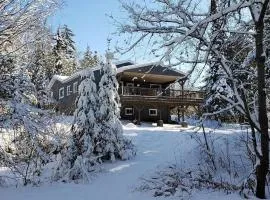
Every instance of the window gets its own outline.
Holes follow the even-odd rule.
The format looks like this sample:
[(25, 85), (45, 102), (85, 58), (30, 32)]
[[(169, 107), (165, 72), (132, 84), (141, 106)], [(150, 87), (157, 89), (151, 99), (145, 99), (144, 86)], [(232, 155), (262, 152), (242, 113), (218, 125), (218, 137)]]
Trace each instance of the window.
[(73, 93), (76, 93), (78, 90), (78, 82), (74, 82), (73, 85)]
[(63, 87), (59, 89), (59, 99), (65, 98), (64, 97), (64, 87)]
[(159, 84), (150, 84), (150, 88), (154, 88), (161, 89), (161, 85)]
[(54, 96), (54, 94), (52, 90), (50, 93), (50, 97), (53, 98)]
[(127, 83), (126, 86), (129, 87), (134, 87), (134, 84), (132, 83)]
[(125, 108), (125, 115), (133, 115), (133, 108)]
[(157, 109), (149, 109), (149, 116), (157, 116)]
[(68, 96), (72, 93), (71, 88), (71, 86), (69, 84), (67, 87), (67, 96)]

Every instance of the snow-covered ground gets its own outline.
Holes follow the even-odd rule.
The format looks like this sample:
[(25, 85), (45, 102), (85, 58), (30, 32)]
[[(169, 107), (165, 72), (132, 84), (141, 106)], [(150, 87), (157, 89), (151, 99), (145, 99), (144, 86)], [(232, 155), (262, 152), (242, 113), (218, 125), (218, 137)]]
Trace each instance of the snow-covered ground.
[[(186, 167), (196, 164), (196, 157), (193, 150), (196, 146), (191, 137), (193, 130), (189, 128), (185, 129), (177, 125), (164, 125), (164, 127), (157, 127), (146, 123), (139, 127), (129, 123), (124, 122), (124, 135), (132, 139), (137, 148), (137, 155), (134, 159), (126, 161), (118, 161), (114, 163), (104, 163), (102, 172), (95, 175), (90, 183), (86, 184), (64, 183), (45, 183), (38, 187), (29, 186), (25, 187), (21, 186), (17, 188), (0, 188), (1, 199), (10, 200), (97, 200), (147, 200), (156, 199), (161, 200), (178, 199), (175, 197), (153, 197), (153, 194), (149, 192), (142, 192), (135, 189), (140, 186), (142, 178), (154, 173), (158, 168), (167, 166), (170, 163), (176, 163), (180, 166)], [(194, 194), (191, 199), (220, 199), (241, 199), (238, 194), (231, 194), (227, 195), (222, 192), (215, 192), (203, 190)], [(224, 134), (224, 130), (216, 133), (219, 134)]]

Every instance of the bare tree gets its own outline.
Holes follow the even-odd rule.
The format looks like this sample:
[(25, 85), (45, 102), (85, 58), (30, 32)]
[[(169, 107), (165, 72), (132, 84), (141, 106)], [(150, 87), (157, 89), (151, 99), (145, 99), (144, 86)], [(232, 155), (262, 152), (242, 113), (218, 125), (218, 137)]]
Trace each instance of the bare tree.
[[(129, 16), (129, 20), (124, 23), (119, 22), (115, 20), (119, 28), (119, 32), (129, 36), (128, 48), (124, 50), (119, 48), (118, 49), (121, 54), (129, 51), (136, 47), (139, 43), (147, 42), (153, 51), (161, 60), (165, 60), (168, 56), (173, 61), (171, 65), (174, 66), (184, 63), (188, 63), (192, 64), (191, 68), (187, 76), (191, 75), (201, 62), (205, 66), (209, 66), (211, 71), (213, 66), (218, 66), (222, 73), (216, 84), (222, 84), (214, 87), (217, 91), (217, 96), (228, 104), (225, 107), (213, 113), (208, 113), (205, 115), (212, 115), (235, 109), (246, 117), (252, 128), (253, 141), (253, 147), (259, 163), (256, 167), (257, 185), (256, 196), (260, 198), (265, 198), (265, 190), (266, 176), (268, 171), (269, 159), (268, 123), (266, 101), (265, 55), (263, 42), (264, 36), (264, 21), (266, 14), (269, 0), (261, 0), (247, 1), (243, 0), (233, 1), (228, 0), (222, 1), (211, 1), (211, 9), (201, 9), (206, 2), (202, 2), (181, 0), (177, 1), (163, 0), (156, 0), (152, 4), (146, 0), (144, 5), (133, 3), (122, 3)], [(250, 73), (243, 67), (251, 65), (255, 58), (256, 73), (251, 76), (257, 79), (255, 90), (249, 93), (249, 97), (247, 99), (247, 81), (235, 78), (231, 67), (233, 63), (225, 56), (223, 41), (218, 39), (222, 35), (230, 36), (235, 35), (253, 36), (252, 44), (252, 49), (241, 62), (237, 63), (239, 70), (241, 69), (243, 73)], [(260, 133), (261, 141), (260, 145), (257, 144), (255, 133)], [(249, 16), (243, 17), (243, 13), (247, 13), (249, 9)], [(250, 26), (254, 26), (254, 31), (250, 31)], [(225, 19), (231, 23), (224, 23)], [(262, 151), (257, 150), (259, 145)], [(186, 48), (189, 52), (184, 54)]]
[(41, 38), (44, 34), (40, 34), (44, 29), (47, 18), (54, 10), (60, 6), (60, 0), (27, 0), (23, 1), (17, 0), (0, 0), (0, 105), (5, 110), (1, 115), (0, 126), (4, 126), (9, 130), (14, 132), (14, 138), (8, 141), (8, 145), (1, 144), (0, 147), (1, 166), (9, 168), (16, 175), (23, 178), (24, 184), (27, 184), (38, 176), (39, 176), (43, 165), (50, 160), (49, 156), (46, 152), (47, 147), (47, 135), (46, 124), (49, 120), (43, 121), (48, 116), (46, 111), (38, 109), (33, 105), (37, 103), (36, 96), (36, 89), (31, 80), (27, 67), (33, 63), (31, 59), (33, 56), (33, 48), (31, 48), (31, 44)]
[(11, 0), (2, 0), (0, 3), (0, 25), (1, 23), (0, 32), (0, 52), (7, 51), (13, 51), (16, 49), (12, 49), (12, 45), (16, 38), (22, 34), (28, 31), (36, 29), (37, 25), (43, 24), (47, 17), (61, 5), (61, 0), (40, 0), (42, 1), (36, 0), (27, 0), (22, 2), (19, 0), (9, 1)]

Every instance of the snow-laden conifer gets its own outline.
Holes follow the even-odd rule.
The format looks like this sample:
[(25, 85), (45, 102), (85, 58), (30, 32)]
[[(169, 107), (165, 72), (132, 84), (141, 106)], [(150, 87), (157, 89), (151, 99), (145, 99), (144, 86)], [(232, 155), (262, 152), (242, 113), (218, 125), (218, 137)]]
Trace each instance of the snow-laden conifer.
[(72, 180), (83, 179), (84, 181), (88, 181), (88, 177), (87, 173), (93, 170), (93, 166), (95, 166), (96, 160), (95, 156), (93, 153), (94, 139), (99, 128), (96, 122), (96, 116), (95, 116), (97, 107), (96, 86), (94, 77), (93, 72), (90, 72), (88, 76), (82, 81), (79, 87), (79, 96), (76, 103), (77, 107), (74, 113), (74, 120), (73, 125), (71, 131), (72, 135), (65, 149), (62, 153), (62, 160), (60, 161), (55, 178), (58, 179), (63, 178), (66, 180)]
[(100, 59), (99, 56), (98, 56), (96, 51), (93, 52), (91, 51), (89, 46), (87, 46), (86, 50), (83, 55), (83, 57), (80, 61), (80, 69), (83, 69), (96, 66), (98, 63)]
[(128, 140), (124, 138), (123, 133), (122, 125), (119, 119), (119, 106), (118, 83), (116, 77), (116, 68), (107, 57), (107, 64), (101, 64), (100, 74), (101, 72), (101, 81), (100, 79), (98, 91), (95, 82), (95, 78), (92, 71), (82, 82), (79, 87), (79, 96), (76, 103), (77, 107), (76, 111), (74, 113), (74, 122), (71, 131), (72, 135), (62, 153), (62, 157), (56, 172), (54, 178), (59, 179), (63, 179), (67, 181), (78, 180), (89, 181), (88, 172), (95, 170), (96, 165), (108, 160), (122, 159), (123, 160), (128, 159), (135, 155), (134, 145)]
[(54, 47), (54, 56), (56, 57), (55, 64), (55, 73), (61, 75), (70, 75), (76, 71), (77, 63), (76, 58), (76, 54), (75, 43), (73, 40), (74, 35), (71, 29), (68, 28), (66, 24), (61, 28), (60, 26), (58, 29), (55, 38), (56, 43)]
[(116, 67), (112, 64), (111, 59), (109, 54), (107, 54), (106, 59), (106, 63), (101, 65), (101, 72), (102, 76), (99, 85), (98, 95), (99, 105), (97, 116), (97, 119), (100, 126), (100, 131), (97, 138), (95, 140), (95, 146), (94, 153), (98, 156), (100, 161), (107, 160), (113, 161), (116, 159), (127, 159), (131, 157), (135, 154), (134, 148), (131, 142), (123, 137), (123, 132), (122, 125), (119, 119), (120, 115), (119, 103), (120, 99), (118, 93), (118, 83), (116, 77)]

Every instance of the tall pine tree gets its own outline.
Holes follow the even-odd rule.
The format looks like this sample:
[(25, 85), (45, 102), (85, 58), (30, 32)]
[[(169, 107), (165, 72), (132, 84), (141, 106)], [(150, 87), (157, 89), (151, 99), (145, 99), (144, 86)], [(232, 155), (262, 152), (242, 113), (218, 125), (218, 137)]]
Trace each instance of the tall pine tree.
[(93, 73), (94, 72), (90, 72), (87, 78), (83, 80), (79, 87), (79, 96), (76, 103), (77, 107), (74, 113), (74, 120), (71, 132), (72, 132), (72, 136), (69, 141), (67, 148), (62, 154), (62, 160), (60, 165), (57, 169), (57, 172), (55, 176), (56, 179), (63, 178), (67, 180), (72, 180), (83, 179), (84, 181), (88, 181), (88, 172), (93, 170), (93, 167), (96, 163), (96, 159), (93, 153), (94, 139), (98, 132), (98, 125), (96, 121), (97, 101), (95, 79)]
[[(206, 83), (205, 90), (207, 94), (206, 95), (208, 98), (206, 102), (205, 108), (207, 109), (207, 112), (213, 112), (218, 110), (224, 107), (226, 103), (218, 97), (221, 93), (222, 95), (224, 91), (228, 92), (230, 89), (228, 81), (227, 81), (225, 73), (221, 65), (220, 59), (216, 52), (222, 52), (223, 50), (222, 48), (225, 42), (227, 37), (222, 28), (226, 25), (226, 17), (224, 16), (217, 20), (213, 20), (211, 30), (211, 40), (212, 48), (209, 53), (209, 62), (208, 60), (209, 66), (208, 75), (206, 79)], [(222, 2), (218, 0), (211, 0), (210, 7), (210, 14), (213, 15), (221, 11), (225, 8), (226, 3)]]
[(97, 65), (99, 61), (99, 60), (96, 50), (94, 53), (91, 51), (89, 46), (88, 45), (81, 61), (80, 62), (80, 68), (82, 69), (90, 67), (93, 67)]
[(116, 77), (116, 69), (111, 63), (110, 59), (107, 59), (107, 63), (102, 65), (101, 70), (102, 76), (99, 85), (98, 92), (96, 88), (93, 72), (91, 72), (89, 77), (82, 81), (79, 87), (79, 96), (77, 100), (77, 108), (74, 114), (74, 122), (71, 130), (72, 135), (66, 148), (61, 152), (62, 158), (54, 176), (55, 179), (63, 179), (67, 181), (80, 180), (89, 181), (88, 172), (89, 172), (95, 169), (96, 164), (101, 163), (106, 160), (114, 161), (116, 159), (128, 159), (134, 156), (135, 152), (133, 144), (128, 140), (124, 138), (123, 133), (122, 125), (119, 119), (119, 107), (118, 84)]
[(120, 115), (119, 102), (120, 99), (118, 93), (118, 82), (116, 78), (116, 67), (112, 64), (111, 60), (112, 56), (110, 53), (107, 53), (106, 58), (106, 63), (102, 64), (101, 71), (102, 76), (99, 85), (98, 95), (99, 105), (97, 116), (97, 120), (100, 125), (100, 132), (95, 142), (96, 145), (94, 151), (98, 156), (102, 160), (109, 160), (113, 161), (116, 159), (127, 159), (131, 157), (135, 154), (134, 148), (131, 142), (123, 137), (123, 132), (122, 125), (119, 119)]
[(76, 71), (77, 67), (76, 54), (75, 43), (73, 39), (74, 35), (71, 29), (68, 28), (67, 25), (62, 26), (64, 27), (59, 27), (57, 31), (55, 39), (56, 43), (54, 47), (54, 54), (56, 58), (55, 65), (55, 74), (62, 75), (70, 75)]

